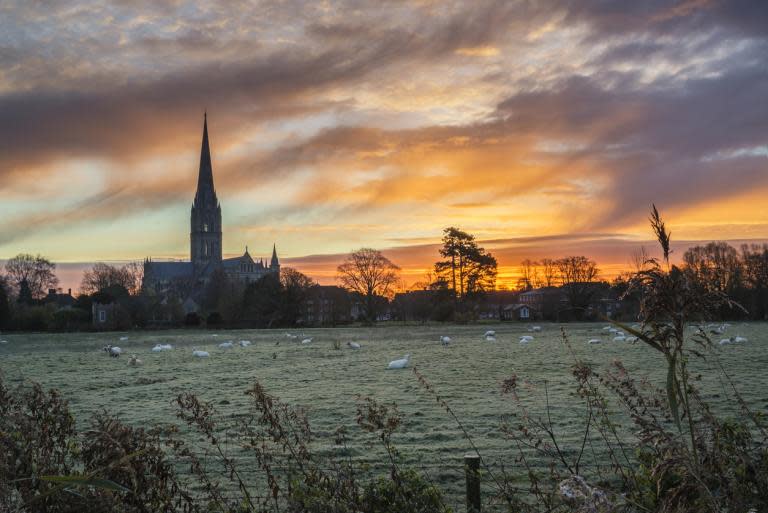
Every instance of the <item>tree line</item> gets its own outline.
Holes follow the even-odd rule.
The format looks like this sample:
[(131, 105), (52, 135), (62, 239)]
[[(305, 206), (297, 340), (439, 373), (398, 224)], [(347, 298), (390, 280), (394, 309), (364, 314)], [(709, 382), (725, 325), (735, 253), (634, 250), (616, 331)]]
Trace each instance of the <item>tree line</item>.
[[(83, 274), (79, 294), (61, 309), (60, 294), (49, 295), (48, 291), (58, 286), (54, 263), (41, 255), (21, 254), (8, 260), (0, 277), (0, 329), (39, 330), (69, 330), (90, 328), (92, 303), (114, 304), (114, 328), (123, 329), (153, 325), (280, 327), (321, 322), (313, 318), (312, 308), (322, 309), (322, 323), (336, 324), (356, 321), (371, 323), (381, 319), (408, 319), (464, 322), (478, 319), (492, 292), (499, 294), (496, 286), (498, 267), (497, 259), (479, 244), (473, 235), (454, 227), (448, 227), (443, 232), (438, 259), (424, 278), (403, 294), (399, 267), (378, 250), (362, 248), (349, 254), (336, 270), (337, 286), (322, 287), (296, 269), (284, 268), (279, 276), (269, 275), (254, 283), (245, 284), (230, 280), (223, 272), (214, 273), (208, 283), (196, 312), (186, 313), (183, 304), (193, 284), (177, 283), (176, 294), (160, 297), (142, 289), (143, 266), (137, 262), (120, 265), (97, 263)], [(629, 276), (649, 265), (650, 258), (642, 248), (631, 256), (633, 269), (609, 282), (602, 279), (596, 262), (582, 255), (521, 261), (516, 293), (539, 289), (557, 290), (541, 315), (551, 320), (582, 319), (598, 297), (611, 297), (622, 301), (622, 315), (628, 319), (636, 316), (640, 298), (629, 287)], [(723, 293), (743, 307), (718, 312), (723, 319), (768, 319), (768, 245), (744, 244), (738, 249), (723, 241), (688, 248), (683, 255), (680, 268), (700, 290)], [(561, 316), (565, 308), (572, 313), (569, 317)]]

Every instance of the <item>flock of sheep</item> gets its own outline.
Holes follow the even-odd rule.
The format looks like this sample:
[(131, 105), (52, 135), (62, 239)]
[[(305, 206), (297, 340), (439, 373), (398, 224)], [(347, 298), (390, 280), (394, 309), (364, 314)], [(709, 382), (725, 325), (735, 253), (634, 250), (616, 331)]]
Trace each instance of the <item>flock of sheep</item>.
[[(603, 336), (607, 336), (614, 342), (636, 342), (638, 337), (624, 333), (621, 329), (611, 326), (602, 327)], [(691, 326), (700, 333), (723, 334), (731, 326), (727, 324), (699, 326)], [(410, 360), (410, 353), (403, 357), (389, 362), (387, 369), (406, 369)], [(250, 340), (240, 340), (239, 342), (227, 341), (218, 344), (218, 348), (224, 350), (233, 349), (236, 345), (242, 348), (252, 345)], [(313, 337), (301, 336), (286, 332), (286, 337), (292, 341), (296, 341), (303, 345), (307, 345), (313, 343)], [(117, 358), (124, 352), (119, 346), (106, 345), (103, 349), (109, 356)], [(720, 339), (719, 344), (723, 345), (747, 342), (747, 338), (738, 336)], [(155, 353), (173, 350), (173, 346), (169, 344), (162, 344), (158, 343), (150, 350)], [(487, 330), (482, 337), (486, 342), (495, 342), (497, 339), (495, 330)], [(209, 358), (211, 353), (193, 347), (192, 356), (199, 358)], [(522, 335), (519, 339), (520, 345), (527, 345), (535, 340), (533, 335)], [(440, 344), (445, 347), (449, 346), (452, 341), (451, 337), (442, 334), (439, 339)], [(132, 366), (142, 365), (142, 361), (133, 353), (129, 359), (128, 364)], [(347, 348), (354, 350), (360, 350), (363, 346), (357, 342), (347, 342)], [(529, 325), (527, 330), (532, 333), (538, 333), (542, 331), (541, 326)], [(603, 342), (603, 338), (589, 338), (587, 344), (599, 344)], [(633, 325), (631, 330), (641, 330), (640, 325)], [(121, 337), (120, 341), (125, 341), (129, 337)], [(279, 340), (276, 345), (280, 344)]]

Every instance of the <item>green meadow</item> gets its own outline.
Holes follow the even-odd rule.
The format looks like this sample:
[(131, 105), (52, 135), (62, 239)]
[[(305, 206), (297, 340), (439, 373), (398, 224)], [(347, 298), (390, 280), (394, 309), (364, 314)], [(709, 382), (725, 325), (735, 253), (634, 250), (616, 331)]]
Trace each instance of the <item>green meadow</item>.
[[(332, 434), (341, 425), (348, 427), (349, 457), (363, 464), (373, 473), (385, 466), (384, 456), (375, 438), (355, 425), (356, 399), (367, 395), (381, 402), (397, 403), (405, 421), (394, 439), (404, 462), (417, 467), (445, 488), (452, 503), (461, 504), (463, 485), (462, 457), (471, 447), (458, 425), (419, 384), (411, 369), (416, 366), (449, 404), (493, 470), (522, 473), (516, 462), (516, 448), (501, 432), (502, 417), (519, 410), (511, 398), (500, 393), (501, 381), (516, 374), (523, 402), (534, 415), (544, 414), (547, 397), (553, 424), (563, 446), (576, 452), (584, 433), (585, 410), (575, 393), (575, 382), (570, 373), (575, 357), (593, 365), (597, 372), (604, 372), (617, 358), (636, 378), (647, 378), (651, 385), (663, 386), (665, 365), (661, 356), (639, 343), (616, 342), (602, 329), (604, 324), (563, 324), (572, 352), (562, 341), (561, 326), (545, 323), (529, 345), (520, 345), (519, 337), (529, 334), (525, 325), (508, 323), (455, 326), (386, 326), (301, 330), (173, 331), (114, 333), (44, 334), (0, 334), (0, 370), (10, 386), (28, 380), (61, 390), (82, 427), (92, 413), (106, 409), (135, 426), (177, 422), (173, 400), (181, 392), (190, 391), (215, 404), (226, 425), (250, 410), (244, 391), (257, 379), (274, 396), (307, 412), (315, 437), (315, 449), (318, 455), (339, 454)], [(723, 365), (752, 409), (768, 411), (768, 323), (733, 323), (724, 336), (744, 336), (749, 342), (716, 347), (706, 360), (692, 363), (705, 397), (721, 414), (740, 414), (716, 366)], [(387, 370), (387, 363), (408, 353), (412, 356), (408, 370)], [(119, 345), (125, 353), (119, 358), (110, 358), (101, 348), (107, 344)], [(599, 446), (584, 457), (588, 466), (602, 461)], [(157, 343), (174, 345), (172, 351), (153, 353), (150, 349)], [(136, 354), (144, 363), (138, 367), (128, 366), (129, 354)], [(497, 332), (496, 342), (487, 342), (482, 335), (491, 328)], [(210, 358), (194, 358), (193, 347), (210, 352)], [(453, 339), (446, 348), (439, 343), (441, 334)], [(232, 340), (234, 349), (220, 349), (217, 344)], [(360, 342), (361, 350), (348, 349), (347, 342)], [(243, 452), (241, 464), (248, 470), (249, 457)], [(248, 339), (252, 345), (241, 349), (237, 342)], [(602, 338), (602, 344), (587, 344), (590, 338)], [(492, 492), (490, 483), (484, 483), (484, 492)], [(313, 339), (308, 345), (299, 342), (309, 336)]]

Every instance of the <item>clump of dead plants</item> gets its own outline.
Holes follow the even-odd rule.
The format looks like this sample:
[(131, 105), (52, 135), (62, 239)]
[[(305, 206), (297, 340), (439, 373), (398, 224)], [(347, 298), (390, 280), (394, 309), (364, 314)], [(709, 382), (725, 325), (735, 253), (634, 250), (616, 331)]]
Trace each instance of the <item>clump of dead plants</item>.
[(251, 411), (236, 418), (226, 417), (193, 394), (183, 393), (176, 398), (177, 416), (197, 438), (181, 437), (177, 426), (156, 427), (148, 430), (128, 426), (104, 412), (94, 416), (88, 429), (78, 431), (66, 401), (54, 390), (46, 392), (37, 383), (8, 390), (0, 377), (0, 512), (198, 512), (336, 512), (341, 513), (450, 512), (443, 502), (442, 492), (420, 473), (402, 466), (392, 439), (402, 420), (395, 405), (381, 404), (370, 398), (358, 398), (356, 421), (363, 432), (373, 434), (389, 457), (386, 474), (373, 475), (344, 455), (348, 454), (346, 429), (339, 428), (333, 437), (340, 457), (315, 456), (310, 446), (314, 436), (304, 411), (288, 406), (266, 392), (258, 382), (245, 392), (249, 397)]

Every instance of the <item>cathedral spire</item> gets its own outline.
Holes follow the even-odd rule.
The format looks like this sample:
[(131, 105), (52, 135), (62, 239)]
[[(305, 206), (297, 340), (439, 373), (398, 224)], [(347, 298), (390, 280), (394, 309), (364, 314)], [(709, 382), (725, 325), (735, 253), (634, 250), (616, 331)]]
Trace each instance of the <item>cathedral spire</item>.
[(195, 268), (195, 273), (202, 272), (212, 263), (218, 265), (222, 259), (221, 209), (215, 192), (207, 124), (207, 113), (205, 111), (197, 189), (191, 211), (191, 228), (190, 232), (191, 258)]
[(204, 197), (207, 199), (212, 199), (214, 204), (216, 203), (215, 190), (214, 185), (208, 133), (207, 124), (207, 110), (204, 114), (204, 123), (201, 150), (199, 172), (197, 190), (195, 198), (196, 203)]
[(277, 245), (273, 244), (273, 251), (270, 264), (270, 267), (275, 268), (279, 267), (279, 263), (276, 251), (276, 246)]

